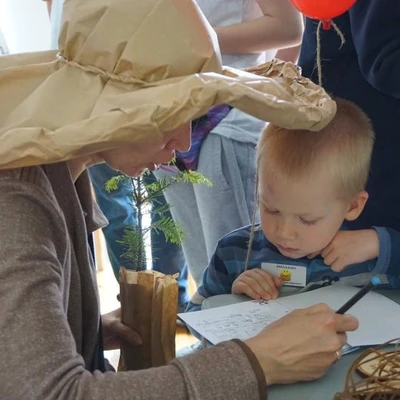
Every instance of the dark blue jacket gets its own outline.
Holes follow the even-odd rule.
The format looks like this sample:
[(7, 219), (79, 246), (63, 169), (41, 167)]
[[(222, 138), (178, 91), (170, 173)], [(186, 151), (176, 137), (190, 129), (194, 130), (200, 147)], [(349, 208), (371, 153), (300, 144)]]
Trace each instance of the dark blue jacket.
[[(390, 227), (391, 248), (400, 252), (400, 234), (392, 230), (400, 231), (400, 1), (392, 0), (357, 0), (354, 6), (346, 13), (334, 20), (345, 36), (346, 42), (340, 49), (341, 40), (333, 28), (327, 31), (321, 30), (321, 50), (323, 86), (332, 95), (351, 100), (366, 112), (373, 124), (376, 136), (376, 142), (373, 153), (371, 171), (367, 186), (370, 197), (362, 214), (356, 221), (348, 224), (351, 229), (361, 229), (376, 226)], [(305, 76), (311, 78), (314, 82), (318, 81), (316, 68), (317, 28), (318, 21), (307, 19), (299, 63)], [(400, 269), (400, 256), (398, 265)]]

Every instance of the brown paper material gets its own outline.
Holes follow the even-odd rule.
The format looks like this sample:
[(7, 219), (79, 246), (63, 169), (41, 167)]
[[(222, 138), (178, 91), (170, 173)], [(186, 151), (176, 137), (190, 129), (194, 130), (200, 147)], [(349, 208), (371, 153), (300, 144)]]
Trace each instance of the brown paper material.
[[(178, 285), (176, 279), (171, 276), (156, 277), (155, 282), (155, 288), (153, 296), (153, 306), (152, 329), (151, 335), (152, 339), (152, 366), (156, 367), (166, 364), (175, 358), (175, 347), (176, 325), (177, 312), (178, 292)], [(156, 316), (155, 311), (156, 309), (158, 314)]]
[(179, 126), (206, 113), (211, 106), (224, 103), (229, 104), (259, 118), (288, 128), (321, 129), (330, 121), (336, 110), (336, 106), (323, 89), (301, 76), (294, 65), (279, 62), (269, 63), (257, 71), (261, 76), (221, 66), (219, 49), (215, 34), (193, 0), (65, 0), (63, 25), (59, 40), (60, 56), (53, 52), (47, 52), (0, 57), (0, 168), (6, 168), (51, 163), (101, 151), (156, 135)]
[(165, 365), (175, 357), (175, 343), (178, 290), (178, 283), (174, 277), (151, 271), (132, 271), (121, 268), (120, 276), (121, 319), (124, 324), (136, 330), (140, 335), (143, 341), (143, 345), (134, 347), (125, 344), (121, 348), (121, 357), (119, 370), (135, 370)]

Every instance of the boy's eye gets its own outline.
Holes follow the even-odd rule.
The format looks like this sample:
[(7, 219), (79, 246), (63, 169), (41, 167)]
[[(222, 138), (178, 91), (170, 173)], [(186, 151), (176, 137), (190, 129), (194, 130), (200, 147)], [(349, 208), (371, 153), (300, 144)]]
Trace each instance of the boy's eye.
[(300, 217), (300, 220), (303, 224), (311, 226), (311, 225), (315, 225), (318, 220), (306, 220)]
[(278, 210), (274, 210), (268, 209), (268, 208), (264, 206), (264, 211), (268, 214), (272, 215), (276, 215), (280, 213), (279, 212)]

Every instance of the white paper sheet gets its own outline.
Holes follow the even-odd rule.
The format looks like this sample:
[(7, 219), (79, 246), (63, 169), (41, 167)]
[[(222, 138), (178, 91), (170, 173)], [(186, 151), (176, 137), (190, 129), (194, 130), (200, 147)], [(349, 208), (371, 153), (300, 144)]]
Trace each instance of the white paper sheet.
[(226, 306), (218, 307), (206, 310), (188, 313), (178, 314), (184, 321), (212, 344), (216, 344), (222, 341), (237, 338), (243, 340), (256, 335), (266, 326), (288, 313), (289, 309), (277, 302), (253, 301), (249, 301)]
[[(206, 339), (213, 344), (226, 340), (237, 338), (244, 340), (257, 334), (267, 325), (287, 314), (290, 310), (306, 307), (320, 303), (325, 303), (333, 309), (338, 309), (360, 289), (335, 283), (335, 285), (300, 294), (284, 297), (266, 302), (250, 301), (189, 313), (179, 314), (179, 317)], [(400, 335), (400, 305), (382, 295), (370, 292), (347, 312), (359, 318), (360, 327), (357, 331), (348, 333), (348, 343), (352, 346), (374, 345), (383, 343)]]
[[(348, 343), (353, 346), (375, 345), (380, 344), (400, 336), (400, 305), (384, 296), (373, 292), (369, 292), (346, 313), (357, 317), (359, 321), (359, 328), (354, 332), (348, 332)], [(280, 303), (290, 309), (303, 308), (319, 303), (325, 303), (333, 309), (338, 309), (360, 289), (339, 284), (335, 284), (320, 289), (278, 299)]]

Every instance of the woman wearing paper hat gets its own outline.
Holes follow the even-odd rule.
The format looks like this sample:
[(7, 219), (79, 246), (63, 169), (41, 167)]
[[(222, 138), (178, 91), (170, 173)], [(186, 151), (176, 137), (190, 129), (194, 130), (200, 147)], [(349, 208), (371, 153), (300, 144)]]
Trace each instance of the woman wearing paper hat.
[(189, 147), (189, 121), (202, 114), (213, 104), (227, 103), (266, 120), (289, 127), (318, 129), (328, 123), (335, 111), (335, 105), (322, 89), (301, 77), (292, 66), (269, 65), (262, 70), (268, 78), (221, 68), (212, 32), (194, 4), (187, 0), (70, 0), (65, 3), (60, 55), (53, 52), (19, 55), (0, 58), (0, 92), (2, 106), (0, 112), (0, 289), (2, 304), (0, 316), (0, 399), (162, 399), (205, 398), (256, 399), (264, 396), (267, 384), (309, 379), (321, 376), (335, 359), (335, 352), (345, 340), (343, 332), (356, 328), (357, 322), (350, 317), (339, 316), (321, 306), (291, 314), (246, 343), (231, 341), (189, 357), (176, 360), (166, 367), (147, 371), (101, 374), (106, 369), (102, 354), (102, 331), (106, 347), (116, 339), (138, 344), (140, 340), (135, 332), (119, 323), (117, 311), (105, 317), (101, 330), (94, 269), (87, 245), (87, 235), (105, 222), (92, 201), (86, 166), (104, 161), (126, 173), (135, 174), (171, 158), (174, 150)]

